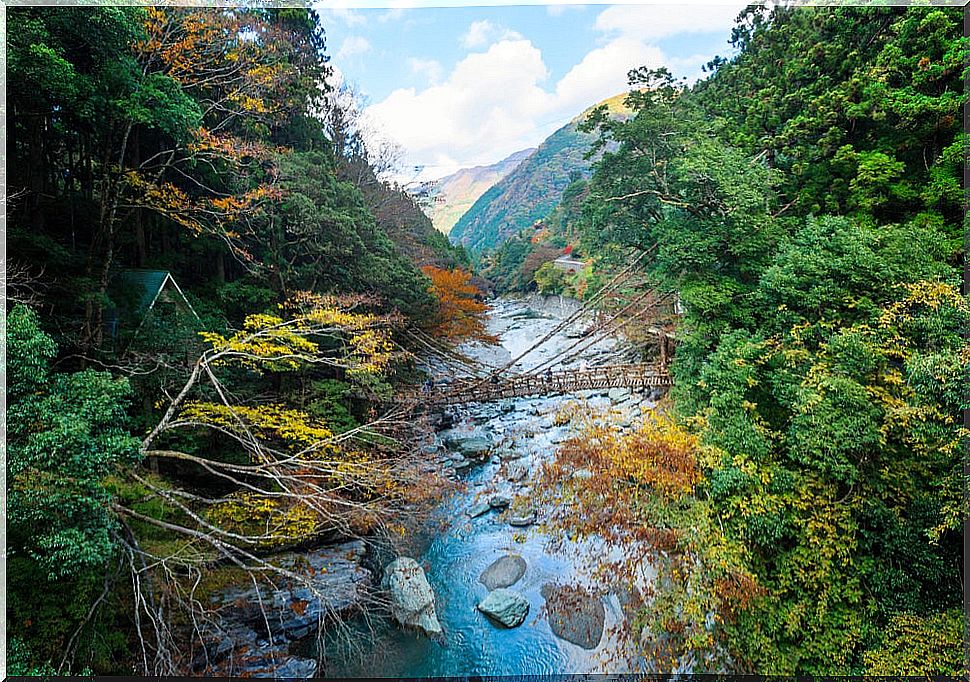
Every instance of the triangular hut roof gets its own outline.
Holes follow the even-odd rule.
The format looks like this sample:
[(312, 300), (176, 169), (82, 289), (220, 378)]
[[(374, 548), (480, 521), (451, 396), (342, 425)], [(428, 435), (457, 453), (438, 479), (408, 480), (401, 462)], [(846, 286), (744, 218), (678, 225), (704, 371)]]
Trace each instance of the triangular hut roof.
[(196, 318), (199, 317), (172, 276), (170, 272), (161, 270), (130, 269), (121, 271), (118, 276), (118, 286), (130, 296), (136, 310), (130, 311), (144, 314), (153, 308), (159, 297), (166, 287), (170, 285)]

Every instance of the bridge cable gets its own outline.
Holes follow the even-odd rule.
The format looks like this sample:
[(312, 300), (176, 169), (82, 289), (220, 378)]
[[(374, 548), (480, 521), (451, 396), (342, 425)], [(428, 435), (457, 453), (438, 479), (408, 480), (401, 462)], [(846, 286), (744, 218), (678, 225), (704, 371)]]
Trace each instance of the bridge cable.
[[(605, 321), (597, 325), (591, 336), (585, 336), (579, 339), (556, 355), (530, 370), (527, 374), (537, 375), (548, 367), (551, 367), (565, 359), (576, 357), (583, 351), (602, 340), (608, 334), (615, 333), (633, 321), (649, 308), (655, 307), (670, 294), (666, 294), (657, 301), (624, 321), (618, 326), (611, 328), (625, 312), (656, 290), (650, 289), (639, 295)], [(583, 343), (587, 345), (570, 354), (573, 349)]]
[(486, 367), (481, 363), (467, 356), (436, 342), (434, 338), (416, 327), (414, 330), (405, 330), (409, 335), (424, 346), (430, 349), (433, 353), (442, 358), (448, 359), (463, 366), (474, 375), (481, 376), (487, 371)]
[(494, 370), (478, 384), (471, 388), (476, 388), (493, 379), (542, 345), (560, 331), (573, 322), (582, 314), (596, 301), (620, 284), (628, 275), (639, 261), (657, 248), (657, 243), (651, 247), (641, 252), (609, 282), (588, 299), (584, 300), (580, 308), (559, 323), (531, 346), (517, 356), (511, 359), (504, 365)]
[[(576, 350), (567, 357), (562, 360), (563, 361), (574, 359), (579, 356), (590, 347), (601, 341), (605, 335), (605, 333), (591, 339), (582, 339), (579, 341), (588, 341), (584, 346)], [(622, 321), (616, 326), (609, 330), (609, 334), (616, 334), (628, 325), (640, 318), (641, 315), (647, 311), (646, 307), (632, 316)], [(648, 307), (654, 307), (671, 294), (666, 294), (654, 304)], [(597, 365), (592, 365), (592, 367), (600, 367), (607, 366), (604, 362)]]

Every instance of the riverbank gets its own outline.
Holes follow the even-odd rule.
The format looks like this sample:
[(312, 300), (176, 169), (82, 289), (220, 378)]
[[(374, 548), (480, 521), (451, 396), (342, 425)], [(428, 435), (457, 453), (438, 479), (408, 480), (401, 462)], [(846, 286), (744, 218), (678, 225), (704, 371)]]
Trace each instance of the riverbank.
[[(635, 393), (625, 388), (558, 396), (527, 398), (451, 408), (446, 428), (430, 436), (425, 446), (436, 465), (462, 484), (463, 490), (437, 508), (431, 524), (409, 544), (435, 593), (435, 610), (444, 632), (439, 642), (387, 623), (356, 635), (367, 638), (355, 657), (340, 661), (329, 658), (326, 671), (331, 675), (404, 677), (615, 672), (623, 663), (613, 632), (623, 621), (626, 586), (602, 584), (591, 576), (600, 556), (593, 544), (557, 543), (542, 527), (549, 510), (534, 506), (533, 482), (543, 464), (551, 460), (559, 444), (575, 434), (562, 413), (567, 406), (580, 404), (611, 413), (619, 429), (629, 428), (642, 410), (654, 406), (653, 396)], [(568, 299), (535, 296), (527, 299), (500, 299), (492, 303), (488, 330), (501, 339), (498, 347), (466, 346), (461, 352), (491, 367), (505, 366), (578, 310), (580, 303)], [(510, 590), (528, 606), (522, 625), (503, 627), (477, 608), (496, 585), (487, 578), (499, 571)], [(574, 343), (594, 320), (585, 313), (514, 365), (517, 372), (538, 367)], [(588, 362), (598, 362), (616, 352), (616, 341), (605, 339), (590, 346)]]

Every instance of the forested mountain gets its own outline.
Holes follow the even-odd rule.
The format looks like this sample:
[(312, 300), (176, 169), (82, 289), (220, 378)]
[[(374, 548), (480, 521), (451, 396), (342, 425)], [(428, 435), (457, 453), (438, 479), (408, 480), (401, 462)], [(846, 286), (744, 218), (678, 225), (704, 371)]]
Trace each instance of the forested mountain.
[(484, 193), (512, 171), (525, 159), (536, 150), (527, 149), (515, 153), (494, 164), (463, 169), (434, 182), (427, 192), (433, 202), (428, 211), (437, 230), (447, 235), (458, 220), (475, 202)]
[[(960, 286), (965, 257), (961, 166), (966, 139), (961, 127), (967, 47), (960, 9), (752, 7), (743, 12), (732, 36), (739, 55), (707, 65), (713, 75), (688, 89), (662, 69), (631, 72), (633, 119), (617, 122), (600, 109), (581, 126), (610, 148), (596, 164), (578, 222), (586, 252), (599, 255), (600, 266), (623, 266), (645, 251), (640, 273), (660, 290), (678, 294), (686, 310), (678, 326), (671, 413), (649, 421), (629, 438), (598, 429), (563, 449), (566, 479), (552, 477), (550, 490), (578, 501), (559, 521), (571, 537), (604, 532), (593, 520), (607, 514), (614, 543), (636, 537), (660, 557), (652, 601), (641, 614), (652, 636), (633, 633), (633, 647), (663, 640), (667, 649), (641, 649), (648, 658), (689, 653), (699, 669), (783, 674), (958, 674), (964, 669), (962, 599), (965, 438), (960, 415), (970, 407), (970, 304)], [(638, 576), (643, 555), (628, 555), (610, 574)], [(595, 470), (578, 485), (568, 480), (569, 466)]]
[[(555, 207), (567, 185), (572, 181), (588, 175), (591, 162), (585, 157), (594, 139), (592, 135), (578, 128), (585, 114), (571, 121), (548, 137), (535, 152), (520, 164), (508, 175), (485, 192), (457, 222), (449, 235), (452, 242), (476, 251), (495, 248), (510, 236), (531, 225)], [(613, 115), (622, 118), (626, 112), (621, 95), (602, 103)]]
[[(452, 246), (402, 188), (385, 182), (350, 114), (327, 85), (331, 68), (318, 15), (303, 8), (15, 7), (7, 11), (8, 196), (6, 336), (6, 630), (9, 674), (227, 675), (263, 656), (269, 667), (244, 669), (290, 677), (291, 650), (270, 634), (287, 628), (328, 659), (322, 624), (345, 623), (344, 591), (360, 593), (355, 578), (322, 595), (330, 569), (307, 558), (327, 543), (369, 541), (386, 548), (424, 520), (427, 507), (452, 490), (457, 461), (433, 442), (402, 393), (422, 380), (415, 347), (489, 376), (454, 348), (464, 340), (491, 341), (482, 298), (461, 246)], [(616, 271), (629, 275), (609, 297), (640, 302), (644, 320), (660, 299), (675, 299), (671, 393), (654, 409), (623, 424), (576, 404), (538, 418), (575, 429), (530, 470), (529, 494), (484, 507), (526, 508), (548, 538), (591, 544), (610, 593), (623, 595), (623, 616), (610, 643), (659, 671), (796, 675), (966, 675), (963, 604), (968, 435), (962, 418), (970, 406), (970, 304), (965, 287), (964, 86), (970, 50), (959, 7), (799, 7), (745, 8), (731, 36), (736, 55), (706, 64), (708, 76), (689, 88), (664, 69), (634, 69), (628, 96), (613, 98), (563, 128), (477, 201), (453, 229), (452, 240), (478, 250), (501, 245), (486, 272), (505, 290), (555, 286), (581, 296)], [(591, 264), (584, 274), (553, 281), (540, 268), (568, 245)], [(247, 606), (243, 628), (221, 616)], [(344, 579), (361, 567), (337, 557)], [(433, 614), (433, 597), (408, 617)], [(350, 638), (374, 626), (368, 612)]]
[[(434, 329), (449, 322), (424, 267), (448, 273), (463, 257), (400, 188), (379, 181), (363, 144), (325, 85), (330, 68), (318, 16), (306, 9), (127, 7), (16, 7), (7, 13), (8, 95), (7, 541), (8, 673), (82, 671), (166, 675), (207, 668), (205, 644), (208, 602), (199, 592), (231, 577), (287, 573), (264, 558), (271, 551), (373, 532), (415, 491), (403, 448), (391, 448), (379, 424), (361, 435), (360, 426), (373, 420), (374, 396), (386, 395), (397, 371), (408, 374), (402, 327)], [(471, 330), (460, 293), (448, 292), (450, 305)]]

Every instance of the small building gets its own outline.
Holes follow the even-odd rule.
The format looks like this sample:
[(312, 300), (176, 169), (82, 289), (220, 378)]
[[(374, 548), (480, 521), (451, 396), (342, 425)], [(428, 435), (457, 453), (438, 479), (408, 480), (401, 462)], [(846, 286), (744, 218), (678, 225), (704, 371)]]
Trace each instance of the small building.
[(109, 295), (113, 305), (107, 307), (104, 313), (105, 337), (116, 350), (127, 350), (146, 328), (161, 325), (171, 329), (177, 327), (190, 334), (201, 327), (200, 318), (169, 271), (161, 270), (128, 269), (118, 272), (109, 286)]
[(552, 261), (555, 267), (563, 271), (571, 274), (579, 271), (586, 266), (584, 262), (570, 257), (569, 255), (564, 255)]

